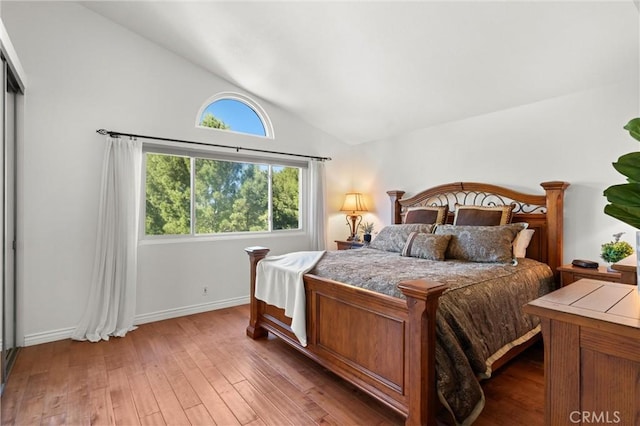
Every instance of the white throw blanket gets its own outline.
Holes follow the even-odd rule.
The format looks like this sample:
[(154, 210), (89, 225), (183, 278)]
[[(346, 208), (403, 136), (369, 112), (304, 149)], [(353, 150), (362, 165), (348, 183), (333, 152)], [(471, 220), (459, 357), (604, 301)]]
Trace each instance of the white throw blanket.
[(255, 297), (260, 300), (285, 310), (285, 315), (292, 319), (291, 328), (303, 347), (307, 346), (306, 323), (305, 294), (303, 275), (312, 269), (324, 254), (326, 251), (304, 251), (290, 253), (283, 255), (266, 257), (258, 263), (256, 274)]

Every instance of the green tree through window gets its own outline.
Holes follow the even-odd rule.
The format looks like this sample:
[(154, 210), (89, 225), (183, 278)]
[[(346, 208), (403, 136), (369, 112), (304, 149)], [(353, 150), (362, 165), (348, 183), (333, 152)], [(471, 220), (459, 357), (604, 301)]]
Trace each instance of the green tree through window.
[(299, 169), (288, 167), (273, 167), (272, 178), (273, 214), (273, 229), (295, 229), (299, 228)]
[(190, 234), (190, 199), (191, 195), (190, 180), (190, 159), (186, 157), (155, 154), (146, 154), (146, 207), (145, 230), (147, 235), (184, 234)]
[(268, 167), (250, 164), (216, 160), (202, 159), (196, 159), (196, 233), (203, 234), (211, 233), (228, 232), (268, 231)]
[(213, 128), (227, 130), (231, 127), (225, 123), (212, 114), (207, 112), (204, 115), (201, 122), (201, 126)]
[(247, 99), (238, 99), (239, 94), (232, 97), (221, 96), (206, 106), (202, 111), (198, 120), (200, 126), (224, 130), (230, 130), (239, 133), (260, 136), (272, 136), (272, 131), (268, 134), (265, 124), (264, 111), (261, 115), (256, 112), (262, 109), (259, 106), (254, 104)]

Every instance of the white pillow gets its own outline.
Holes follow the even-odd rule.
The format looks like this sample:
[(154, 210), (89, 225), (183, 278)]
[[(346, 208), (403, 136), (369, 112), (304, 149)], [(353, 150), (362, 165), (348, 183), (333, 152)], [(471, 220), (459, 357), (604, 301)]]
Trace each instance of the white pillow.
[(513, 253), (515, 258), (526, 258), (526, 250), (531, 240), (535, 230), (531, 229), (522, 229), (516, 236), (512, 244), (513, 246)]

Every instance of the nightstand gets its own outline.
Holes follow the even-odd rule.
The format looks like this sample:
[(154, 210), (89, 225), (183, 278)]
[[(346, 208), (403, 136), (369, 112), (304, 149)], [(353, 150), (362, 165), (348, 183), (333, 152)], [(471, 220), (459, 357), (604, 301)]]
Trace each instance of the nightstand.
[(612, 269), (621, 273), (621, 283), (637, 285), (637, 256), (635, 252), (633, 254), (616, 263), (611, 266)]
[(573, 266), (572, 264), (569, 264), (558, 267), (561, 277), (561, 288), (568, 285), (583, 278), (619, 283), (622, 283), (622, 273), (617, 271), (611, 271), (607, 269), (607, 266), (600, 266), (597, 268), (588, 268)]
[(335, 240), (335, 242), (337, 245), (337, 249), (340, 250), (346, 250), (360, 248), (366, 245), (362, 242), (355, 241), (351, 241)]
[(637, 283), (636, 267), (637, 263), (635, 253), (612, 265), (609, 271), (606, 266), (600, 266), (597, 268), (587, 268), (577, 267), (569, 264), (558, 267), (561, 277), (561, 286), (563, 287), (576, 281), (583, 278), (634, 285)]

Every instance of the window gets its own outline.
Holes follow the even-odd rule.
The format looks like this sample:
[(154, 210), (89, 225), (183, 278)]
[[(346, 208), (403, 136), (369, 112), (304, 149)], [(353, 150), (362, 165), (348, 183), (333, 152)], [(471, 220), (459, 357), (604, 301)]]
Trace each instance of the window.
[(259, 105), (246, 96), (234, 93), (220, 93), (207, 100), (198, 113), (197, 126), (258, 136), (273, 138), (273, 129), (266, 113)]
[[(145, 146), (145, 195), (144, 233), (149, 236), (184, 235), (206, 235), (230, 233), (283, 231), (302, 228), (300, 206), (302, 170), (307, 167), (306, 163), (298, 161), (264, 159), (245, 155), (214, 153), (206, 151), (149, 144)], [(229, 92), (217, 94), (206, 101), (198, 113), (196, 126), (264, 137), (273, 138), (273, 129), (266, 113), (259, 105), (244, 95)], [(236, 136), (227, 134), (224, 138), (232, 138)]]
[(285, 165), (267, 162), (251, 162), (222, 158), (210, 158), (205, 155), (177, 155), (172, 153), (148, 151), (146, 155), (146, 190), (145, 235), (194, 235), (248, 232), (265, 232), (296, 229), (300, 229), (300, 186), (302, 165)]

